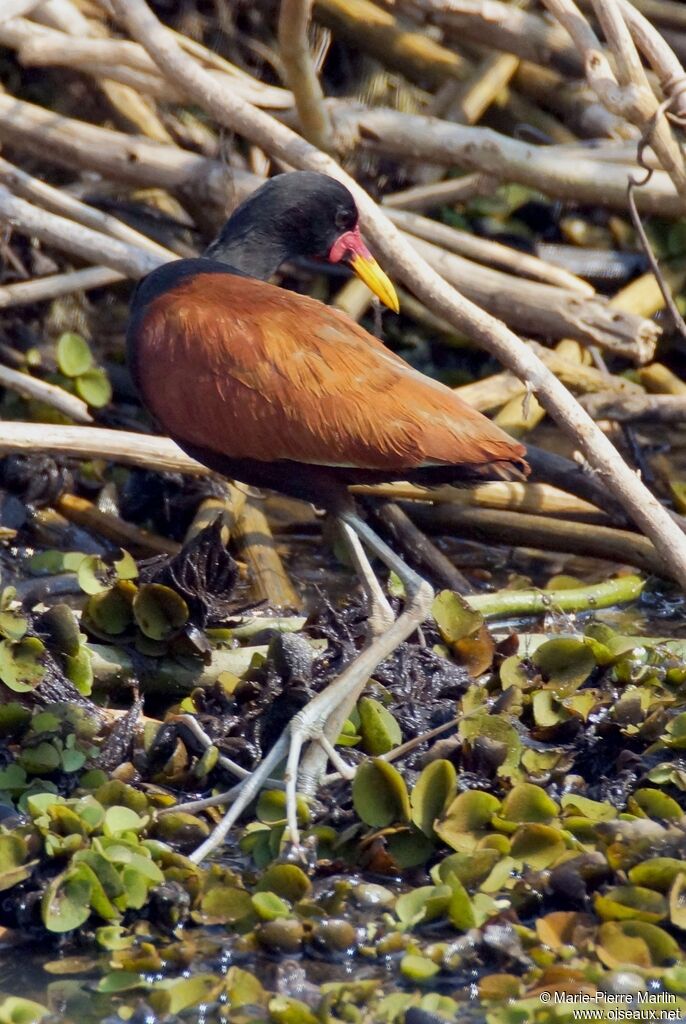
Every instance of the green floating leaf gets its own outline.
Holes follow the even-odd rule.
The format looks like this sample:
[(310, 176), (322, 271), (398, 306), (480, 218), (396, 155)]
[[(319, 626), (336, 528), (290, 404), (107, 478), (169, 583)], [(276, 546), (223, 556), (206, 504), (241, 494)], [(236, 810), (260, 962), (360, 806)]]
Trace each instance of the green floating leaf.
[(121, 806), (113, 805), (106, 810), (103, 825), (103, 831), (106, 836), (117, 836), (127, 832), (138, 832), (144, 827), (145, 821), (133, 810), (125, 806)]
[(269, 1001), (268, 1007), (271, 1021), (275, 1024), (319, 1024), (319, 1020), (306, 1004), (296, 999), (285, 996), (276, 996)]
[(648, 970), (666, 965), (680, 956), (679, 946), (675, 939), (662, 929), (647, 922), (630, 920), (620, 922), (612, 921), (602, 924), (598, 932), (596, 947), (598, 957), (605, 966), (613, 970), (622, 967), (636, 967)]
[(77, 570), (77, 578), (79, 586), (86, 594), (93, 595), (104, 591), (108, 588), (104, 578), (107, 574), (107, 567), (101, 558), (95, 555), (89, 555), (82, 558), (79, 563)]
[(633, 813), (643, 814), (654, 819), (670, 820), (679, 821), (683, 816), (683, 811), (678, 802), (658, 789), (643, 788), (636, 791), (628, 800), (628, 810)]
[(77, 394), (90, 406), (94, 408), (101, 408), (107, 405), (112, 399), (112, 388), (106, 373), (101, 369), (90, 369), (77, 377), (75, 383)]
[(373, 827), (382, 828), (396, 822), (406, 822), (410, 820), (411, 811), (409, 797), (405, 783), (399, 772), (390, 764), (380, 759), (372, 759), (362, 763), (358, 768), (352, 786), (353, 803), (355, 811), (362, 821)]
[(133, 601), (133, 611), (135, 620), (144, 635), (153, 640), (161, 641), (168, 640), (187, 623), (189, 616), (189, 609), (183, 598), (170, 588), (160, 584), (144, 584), (139, 589)]
[[(0, 736), (4, 737), (9, 736), (16, 741), (23, 734), (31, 719), (31, 711), (17, 702), (12, 701), (7, 703), (0, 703)], [(9, 788), (0, 781), (0, 790)], [(0, 769), (0, 777), (4, 774)], [(8, 768), (13, 767), (8, 764)]]
[(0, 1024), (36, 1024), (44, 1018), (52, 1015), (50, 1010), (44, 1006), (32, 1000), (14, 996), (6, 996), (0, 1000)]
[(189, 978), (174, 979), (170, 978), (156, 983), (154, 989), (146, 995), (146, 1000), (159, 1015), (176, 1015), (187, 1009), (211, 1002), (222, 987), (222, 979), (211, 973), (198, 973)]
[(397, 722), (392, 714), (377, 700), (364, 696), (358, 703), (358, 709), (360, 721), (360, 734), (362, 738), (362, 745), (366, 753), (375, 756), (383, 755), (402, 743), (402, 734)]
[(478, 711), (467, 716), (460, 721), (459, 730), (460, 738), (472, 744), (479, 738), (483, 737), (503, 746), (504, 750), (504, 757), (497, 770), (498, 776), (505, 778), (515, 778), (522, 754), (522, 743), (519, 734), (514, 726), (504, 717), (489, 714), (485, 711)]
[(137, 579), (139, 575), (137, 562), (133, 556), (126, 550), (121, 547), (121, 557), (112, 563), (119, 580), (132, 580)]
[(250, 894), (243, 889), (229, 886), (215, 886), (206, 892), (201, 899), (198, 917), (205, 925), (234, 924), (251, 916), (253, 909), (253, 904)]
[(17, 834), (11, 834), (0, 835), (0, 892), (11, 888), (28, 877), (35, 866), (35, 862), (27, 863), (28, 851), (25, 839)]
[(28, 619), (17, 610), (4, 609), (0, 613), (0, 635), (12, 641), (18, 641), (24, 636), (28, 627)]
[(629, 885), (621, 885), (610, 888), (603, 894), (595, 894), (594, 903), (596, 911), (603, 920), (626, 920), (631, 919), (652, 923), (656, 923), (665, 918), (668, 912), (667, 900), (661, 895), (645, 887)]
[(667, 892), (670, 888), (678, 875), (686, 869), (683, 861), (675, 858), (665, 857), (653, 857), (639, 863), (629, 870), (628, 875), (629, 880), (633, 885), (645, 887), (662, 892)]
[(403, 976), (409, 980), (419, 984), (427, 983), (431, 981), (440, 970), (439, 966), (427, 957), (414, 954), (406, 954), (402, 959), (400, 963), (400, 970)]
[(608, 821), (617, 818), (617, 810), (609, 803), (596, 801), (574, 793), (566, 793), (561, 796), (560, 804), (566, 816), (571, 815), (583, 816), (593, 821)]
[(540, 824), (526, 824), (517, 830), (513, 835), (510, 853), (513, 858), (520, 861), (525, 865), (536, 870), (542, 870), (552, 865), (564, 854), (566, 847), (560, 831), (552, 826)]
[(0, 642), (0, 679), (11, 691), (20, 693), (32, 691), (41, 682), (45, 669), (42, 659), (45, 652), (45, 647), (42, 641), (36, 637), (24, 637), (21, 641), (15, 642), (4, 640)]
[(275, 920), (280, 918), (287, 917), (290, 913), (290, 905), (274, 893), (270, 892), (256, 892), (252, 898), (252, 905), (255, 911), (262, 920)]
[(560, 638), (547, 641), (537, 648), (532, 657), (533, 662), (558, 695), (569, 695), (587, 680), (596, 665), (596, 661), (591, 647), (582, 641), (569, 638)]
[(59, 768), (61, 764), (61, 753), (53, 743), (45, 741), (32, 746), (25, 747), (20, 753), (17, 760), (29, 775), (39, 775), (48, 774)]
[(672, 924), (682, 930), (686, 930), (686, 873), (681, 873), (676, 878), (669, 892), (669, 914)]
[(500, 802), (494, 795), (478, 790), (469, 790), (458, 795), (448, 807), (442, 819), (435, 824), (436, 834), (453, 849), (467, 852), (474, 849), (480, 833), (489, 827), (493, 817), (500, 809)]
[(409, 928), (420, 923), (426, 923), (446, 915), (452, 894), (451, 886), (445, 885), (436, 886), (431, 885), (419, 887), (401, 895), (397, 900), (395, 906), (395, 912), (399, 920), (404, 926)]
[(472, 902), (466, 890), (458, 878), (453, 875), (449, 875), (449, 886), (451, 890), (451, 896), (448, 909), (448, 915), (453, 926), (461, 931), (467, 931), (476, 926), (477, 923)]
[(519, 822), (548, 823), (557, 817), (559, 810), (558, 806), (541, 787), (530, 783), (520, 783), (514, 787), (504, 800), (499, 816), (508, 821)]
[(84, 611), (85, 625), (90, 628), (94, 627), (93, 631), (106, 638), (110, 636), (120, 636), (133, 626), (133, 604), (137, 591), (136, 585), (127, 580), (119, 580), (111, 588), (103, 590), (92, 595), (87, 602)]
[(41, 617), (41, 623), (43, 627), (50, 635), (51, 640), (55, 647), (68, 656), (77, 656), (80, 650), (82, 639), (77, 619), (72, 609), (64, 603), (59, 603), (48, 609)]
[(434, 822), (441, 817), (445, 808), (455, 795), (457, 780), (455, 768), (449, 760), (437, 759), (426, 766), (422, 771), (410, 797), (413, 823), (427, 836), (434, 837)]
[(470, 608), (464, 599), (452, 591), (444, 590), (437, 595), (433, 603), (432, 613), (445, 644), (452, 645), (475, 633), (483, 623), (483, 618), (480, 613)]
[(68, 656), (65, 660), (65, 665), (66, 675), (78, 691), (78, 692), (87, 697), (92, 691), (94, 677), (91, 654), (86, 646), (82, 646), (77, 654)]
[(269, 892), (287, 900), (292, 904), (296, 903), (311, 892), (311, 883), (308, 877), (301, 868), (293, 864), (274, 864), (267, 868), (262, 874), (256, 888), (256, 892)]
[[(263, 790), (260, 795), (256, 809), (257, 818), (262, 822), (273, 825), (285, 824), (287, 819), (286, 802), (286, 793), (282, 790)], [(304, 798), (298, 795), (296, 800), (297, 818), (299, 824), (304, 827), (308, 825), (310, 820), (310, 813), (307, 803)]]
[(92, 880), (84, 873), (85, 865), (80, 868), (70, 868), (52, 880), (44, 893), (41, 906), (43, 922), (49, 932), (62, 933), (74, 930), (84, 924), (91, 914)]
[(451, 854), (442, 860), (431, 872), (432, 876), (440, 878), (441, 882), (447, 883), (450, 876), (458, 879), (465, 888), (472, 890), (476, 888), (487, 879), (492, 870), (501, 859), (502, 855), (500, 851), (490, 848), (484, 848), (479, 850), (478, 856), (461, 852)]
[(57, 361), (60, 371), (66, 376), (71, 378), (79, 376), (89, 370), (93, 362), (93, 358), (89, 345), (81, 335), (71, 332), (65, 332), (59, 338), (57, 344)]
[(386, 841), (388, 854), (400, 870), (418, 866), (426, 863), (435, 851), (435, 843), (431, 838), (413, 828), (401, 828), (394, 829), (387, 837)]

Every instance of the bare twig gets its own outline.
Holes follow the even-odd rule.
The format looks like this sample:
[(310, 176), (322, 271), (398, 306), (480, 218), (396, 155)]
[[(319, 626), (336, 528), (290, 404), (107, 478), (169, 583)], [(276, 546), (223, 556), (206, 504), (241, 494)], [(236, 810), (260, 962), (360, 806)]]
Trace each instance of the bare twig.
[(600, 393), (583, 396), (580, 402), (595, 419), (606, 419), (627, 422), (652, 421), (657, 423), (686, 424), (686, 395), (674, 395), (652, 394), (625, 396), (620, 397), (615, 393)]
[(309, 48), (308, 29), (312, 7), (312, 0), (281, 0), (278, 27), (279, 52), (283, 66), (287, 83), (293, 94), (304, 136), (314, 145), (329, 152), (334, 144), (330, 116), (324, 104), (324, 97)]
[(410, 234), (443, 247), (448, 250), (516, 275), (529, 278), (588, 296), (594, 295), (594, 288), (577, 276), (536, 257), (510, 247), (417, 215), (403, 210), (388, 209), (389, 220)]
[(130, 277), (140, 278), (168, 260), (78, 224), (73, 221), (46, 211), (12, 195), (5, 187), (0, 185), (0, 222), (4, 222), (23, 233), (91, 262), (103, 264)]
[(27, 398), (39, 401), (53, 408), (72, 419), (80, 423), (91, 423), (92, 419), (87, 405), (83, 400), (59, 387), (26, 374), (0, 364), (0, 386), (8, 388)]
[(65, 216), (78, 223), (152, 253), (164, 261), (176, 258), (176, 254), (155, 242), (118, 219), (96, 209), (32, 176), (4, 159), (0, 157), (0, 182), (16, 195), (40, 206), (49, 211)]
[(593, 0), (593, 6), (615, 61), (617, 72), (616, 77), (593, 31), (573, 0), (544, 0), (545, 6), (569, 32), (584, 60), (587, 78), (601, 100), (609, 109), (629, 119), (642, 131), (652, 122), (651, 143), (662, 165), (670, 176), (682, 201), (682, 213), (686, 202), (686, 168), (681, 150), (651, 88), (630, 34), (615, 0)]
[[(345, 116), (345, 130), (349, 134), (357, 128), (361, 143), (375, 151), (451, 165), (527, 185), (555, 198), (627, 210), (626, 186), (629, 175), (636, 169), (635, 165), (605, 164), (600, 175), (597, 160), (586, 158), (564, 159), (555, 146), (536, 145), (507, 137), (487, 128), (451, 124), (419, 115), (399, 114), (393, 110), (378, 109), (356, 114), (348, 110)], [(683, 212), (683, 203), (666, 172), (658, 172), (637, 198), (639, 208), (644, 212), (668, 216), (680, 216)]]
[(102, 458), (128, 465), (142, 465), (160, 472), (177, 472), (193, 475), (206, 475), (209, 470), (188, 456), (170, 439), (124, 431), (117, 431), (94, 427), (81, 427), (9, 421), (1, 421), (0, 426), (0, 451), (3, 455), (15, 453), (30, 453), (40, 449), (57, 455), (81, 458)]
[(523, 546), (573, 553), (634, 566), (667, 577), (672, 577), (671, 563), (660, 558), (652, 545), (645, 538), (631, 532), (612, 528), (507, 511), (458, 507), (454, 505), (441, 505), (429, 509), (425, 506), (416, 506), (408, 510), (421, 527), (430, 531), (455, 531), (482, 541), (489, 539), (493, 542), (509, 545)]
[(79, 291), (86, 291), (115, 283), (127, 279), (125, 275), (106, 267), (93, 266), (86, 269), (50, 275), (28, 281), (23, 281), (0, 287), (0, 309), (43, 301)]

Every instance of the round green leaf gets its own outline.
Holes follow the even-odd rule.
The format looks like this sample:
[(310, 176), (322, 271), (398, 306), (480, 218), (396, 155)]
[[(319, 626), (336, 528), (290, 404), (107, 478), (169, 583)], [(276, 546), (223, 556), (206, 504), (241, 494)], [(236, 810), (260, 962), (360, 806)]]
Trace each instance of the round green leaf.
[(244, 890), (236, 887), (222, 885), (211, 888), (203, 896), (200, 903), (199, 918), (205, 925), (233, 924), (250, 916), (253, 909), (253, 904), (250, 894)]
[(160, 584), (145, 584), (140, 587), (133, 600), (133, 611), (135, 620), (144, 635), (151, 639), (159, 641), (167, 640), (180, 630), (187, 623), (189, 616), (189, 609), (183, 598), (170, 588)]
[(434, 835), (434, 821), (442, 815), (446, 805), (454, 798), (457, 781), (456, 771), (452, 763), (444, 759), (439, 759), (432, 762), (425, 767), (411, 793), (412, 821), (424, 834), (430, 837)]
[(44, 894), (41, 907), (43, 922), (49, 932), (61, 933), (73, 930), (85, 923), (91, 912), (90, 904), (92, 888), (92, 883), (78, 867), (69, 869), (56, 877), (47, 888)]
[(501, 817), (509, 821), (520, 822), (548, 823), (558, 815), (559, 811), (558, 805), (553, 801), (541, 787), (530, 783), (521, 783), (514, 787), (504, 800), (500, 813)]
[(112, 397), (112, 389), (108, 377), (102, 369), (90, 369), (78, 376), (75, 381), (77, 394), (90, 406), (94, 408), (102, 408), (110, 402)]
[(292, 904), (304, 898), (311, 890), (311, 883), (308, 877), (301, 868), (293, 864), (274, 864), (267, 868), (262, 874), (256, 888), (256, 892), (269, 892), (287, 900)]
[(19, 693), (32, 691), (41, 681), (45, 670), (42, 660), (45, 651), (45, 647), (41, 640), (35, 637), (24, 637), (21, 641), (15, 642), (4, 640), (0, 642), (0, 680), (11, 690)]
[(71, 332), (66, 332), (59, 337), (57, 344), (57, 361), (60, 371), (67, 377), (76, 377), (88, 371), (92, 365), (93, 359), (88, 343), (81, 335)]
[(369, 754), (376, 756), (386, 753), (395, 747), (400, 745), (402, 741), (402, 736), (400, 728), (394, 717), (379, 701), (364, 696), (359, 702), (358, 707), (363, 749)]
[(594, 901), (596, 911), (603, 920), (623, 920), (632, 919), (655, 924), (667, 916), (668, 908), (667, 901), (664, 896), (644, 887), (628, 885), (613, 886), (602, 894), (596, 894)]
[(394, 822), (409, 821), (411, 812), (409, 798), (405, 783), (400, 774), (392, 765), (379, 759), (372, 759), (361, 764), (357, 770), (352, 786), (353, 804), (356, 812), (362, 821), (373, 827), (383, 828)]

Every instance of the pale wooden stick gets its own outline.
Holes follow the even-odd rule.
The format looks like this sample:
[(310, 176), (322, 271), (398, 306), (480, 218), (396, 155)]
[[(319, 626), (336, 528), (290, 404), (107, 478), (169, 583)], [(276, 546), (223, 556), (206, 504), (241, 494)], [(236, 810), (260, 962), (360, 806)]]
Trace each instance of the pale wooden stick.
[(0, 12), (0, 26), (11, 19), (28, 16), (43, 0), (4, 0), (2, 9)]
[(595, 289), (587, 282), (573, 274), (539, 258), (486, 238), (480, 238), (469, 232), (456, 229), (445, 224), (398, 209), (388, 209), (387, 214), (392, 222), (410, 234), (427, 241), (441, 246), (449, 251), (514, 274), (566, 289), (588, 297), (595, 295)]
[(106, 267), (93, 266), (86, 269), (50, 275), (28, 281), (23, 281), (0, 287), (0, 309), (48, 300), (78, 291), (86, 291), (115, 283), (127, 279), (125, 275)]
[(312, 0), (281, 0), (278, 27), (279, 54), (282, 62), (287, 84), (293, 94), (304, 136), (314, 145), (328, 152), (333, 148), (333, 136), (330, 116), (324, 104), (324, 97), (311, 54), (308, 39), (308, 30), (312, 7)]
[[(557, 147), (536, 145), (507, 137), (487, 128), (454, 124), (385, 109), (375, 109), (353, 115), (349, 110), (345, 118), (345, 129), (349, 135), (357, 128), (361, 144), (375, 151), (420, 160), (459, 166), (464, 169), (527, 185), (552, 197), (576, 202), (597, 204), (623, 210), (628, 208), (626, 189), (628, 177), (636, 172), (636, 165), (605, 164), (600, 175), (597, 160), (576, 158), (566, 161), (557, 151)], [(637, 191), (636, 200), (639, 210), (671, 217), (683, 215), (683, 203), (669, 176), (662, 170), (655, 173), (647, 186)]]
[(31, 453), (38, 450), (46, 451), (58, 456), (67, 456), (79, 458), (101, 458), (129, 465), (142, 465), (160, 472), (176, 472), (193, 475), (206, 475), (208, 470), (185, 453), (170, 439), (143, 434), (92, 427), (81, 427), (10, 421), (0, 421), (0, 451), (3, 455), (15, 453)]
[(4, 186), (0, 185), (0, 220), (24, 234), (35, 237), (48, 244), (86, 260), (105, 265), (129, 277), (140, 278), (168, 260), (103, 234), (35, 206), (11, 194)]
[(592, 29), (573, 0), (543, 0), (546, 7), (567, 30), (583, 58), (588, 81), (600, 99), (610, 110), (627, 118), (644, 132), (652, 124), (650, 139), (651, 144), (662, 165), (669, 175), (682, 201), (682, 215), (686, 202), (686, 168), (681, 150), (651, 88), (627, 27), (615, 0), (593, 0), (593, 7), (600, 22), (617, 67), (616, 77)]
[(357, 202), (365, 229), (387, 265), (387, 269), (408, 285), (418, 298), (480, 344), (532, 387), (541, 403), (573, 439), (596, 471), (603, 474), (611, 493), (652, 540), (660, 555), (671, 564), (674, 577), (686, 587), (686, 539), (669, 515), (571, 395), (516, 336), (501, 323), (458, 294), (413, 251), (364, 190), (332, 160), (260, 110), (218, 88), (214, 80), (186, 57), (143, 0), (111, 0), (113, 10), (135, 39), (143, 44), (165, 75), (177, 80), (220, 122), (291, 165), (332, 174), (349, 187)]
[(72, 419), (85, 424), (92, 422), (92, 418), (88, 410), (87, 402), (57, 386), (0, 364), (0, 386), (8, 388), (27, 398), (39, 401), (53, 408)]
[(18, 196), (38, 205), (51, 212), (65, 216), (80, 224), (151, 253), (164, 262), (177, 258), (177, 254), (149, 238), (115, 217), (94, 208), (66, 193), (36, 178), (0, 157), (0, 182)]

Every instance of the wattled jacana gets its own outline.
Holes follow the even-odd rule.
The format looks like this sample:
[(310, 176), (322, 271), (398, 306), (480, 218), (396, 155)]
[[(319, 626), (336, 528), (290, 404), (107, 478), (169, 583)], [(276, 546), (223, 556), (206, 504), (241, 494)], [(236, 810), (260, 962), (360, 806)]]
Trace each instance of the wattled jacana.
[[(327, 689), (299, 712), (241, 790), (240, 796), (209, 843), (214, 847), (288, 750), (286, 778), (289, 829), (292, 841), (297, 842), (295, 799), (302, 746), (315, 739), (299, 775), (303, 793), (314, 789), (324, 753), (341, 765), (332, 745), (353, 704), (376, 666), (407, 638), (428, 614), (433, 591), (361, 519), (347, 490), (349, 484), (404, 480), (428, 484), (526, 475), (525, 449), (440, 383), (419, 373), (341, 312), (266, 282), (285, 260), (300, 256), (346, 263), (388, 307), (398, 311), (397, 293), (362, 241), (355, 202), (349, 191), (334, 179), (312, 172), (293, 172), (272, 178), (239, 206), (202, 258), (177, 260), (154, 271), (138, 287), (133, 301), (128, 337), (129, 363), (143, 401), (160, 426), (187, 452), (212, 469), (244, 482), (308, 500), (337, 516), (370, 605), (371, 642)], [(402, 578), (407, 596), (404, 611), (396, 620), (366, 557), (363, 544)], [(195, 851), (199, 860), (208, 849)]]

